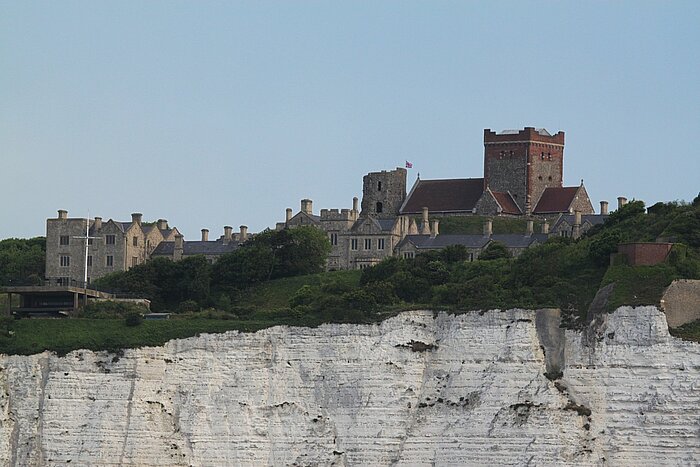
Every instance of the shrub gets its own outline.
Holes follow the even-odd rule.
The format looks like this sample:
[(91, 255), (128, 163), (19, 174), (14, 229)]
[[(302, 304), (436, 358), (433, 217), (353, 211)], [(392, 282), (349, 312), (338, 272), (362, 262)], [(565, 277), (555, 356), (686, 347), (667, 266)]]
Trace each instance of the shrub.
[(143, 320), (143, 318), (142, 314), (136, 311), (130, 311), (126, 314), (125, 321), (126, 326), (130, 326), (131, 327), (136, 326), (141, 324)]

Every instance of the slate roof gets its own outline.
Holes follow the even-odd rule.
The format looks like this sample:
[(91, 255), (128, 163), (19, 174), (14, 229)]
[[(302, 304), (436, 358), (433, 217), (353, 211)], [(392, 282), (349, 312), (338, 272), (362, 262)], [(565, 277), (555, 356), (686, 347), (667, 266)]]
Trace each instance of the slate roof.
[(476, 178), (472, 179), (418, 180), (409, 194), (400, 210), (400, 214), (414, 214), (421, 213), (423, 207), (428, 207), (430, 212), (472, 212), (472, 211), (483, 192), (483, 178)]
[(577, 187), (549, 187), (545, 189), (533, 211), (535, 214), (558, 213), (563, 213), (568, 212), (571, 205), (577, 192), (580, 187), (576, 186)]
[[(582, 224), (587, 222), (594, 226), (597, 225), (603, 224), (608, 217), (608, 215), (596, 214), (583, 214), (581, 220)], [(565, 214), (560, 216), (552, 227), (552, 231), (556, 231), (563, 222), (565, 222), (572, 226), (575, 220), (575, 215), (571, 214)]]
[(378, 222), (380, 226), (382, 231), (391, 231), (393, 228), (395, 221), (396, 220), (390, 219), (381, 219), (376, 222)]
[(497, 202), (501, 207), (503, 213), (508, 214), (514, 214), (519, 215), (523, 213), (513, 199), (510, 193), (506, 192), (492, 192), (492, 193)]
[[(233, 241), (227, 244), (220, 241), (183, 241), (183, 255), (187, 256), (194, 255), (220, 255), (236, 250), (240, 242)], [(152, 253), (152, 256), (172, 256), (174, 251), (175, 242), (171, 241), (164, 241), (159, 244)]]
[(462, 235), (455, 235), (447, 234), (434, 237), (427, 235), (407, 235), (396, 248), (400, 248), (405, 242), (411, 242), (418, 249), (439, 249), (454, 245), (462, 245), (468, 248), (483, 248), (489, 243), (490, 238), (483, 235), (466, 234)]

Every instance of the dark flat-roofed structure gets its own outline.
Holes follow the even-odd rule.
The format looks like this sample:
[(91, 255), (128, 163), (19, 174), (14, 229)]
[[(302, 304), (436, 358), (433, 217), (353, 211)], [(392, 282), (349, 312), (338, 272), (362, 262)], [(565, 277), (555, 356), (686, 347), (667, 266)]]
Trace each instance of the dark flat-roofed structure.
[[(92, 289), (73, 286), (50, 285), (46, 286), (38, 286), (18, 286), (0, 287), (0, 292), (8, 295), (6, 313), (23, 316), (41, 315), (50, 316), (61, 316), (74, 311), (89, 298), (109, 299), (115, 297), (111, 294)], [(13, 295), (19, 295), (19, 307), (12, 307)]]

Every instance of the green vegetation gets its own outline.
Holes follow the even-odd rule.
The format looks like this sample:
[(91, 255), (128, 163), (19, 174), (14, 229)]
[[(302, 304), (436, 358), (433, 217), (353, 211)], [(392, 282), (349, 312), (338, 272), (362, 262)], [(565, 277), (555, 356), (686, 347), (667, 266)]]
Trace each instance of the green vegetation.
[[(646, 210), (642, 202), (633, 201), (611, 215), (605, 224), (594, 228), (578, 241), (556, 237), (513, 258), (498, 244), (486, 251), (479, 261), (469, 262), (467, 249), (457, 246), (407, 259), (393, 257), (362, 271), (321, 272), (329, 247), (325, 234), (312, 228), (265, 233), (211, 266), (201, 256), (177, 262), (157, 259), (102, 279), (98, 283), (152, 300), (154, 311), (173, 311), (171, 320), (139, 322), (141, 311), (125, 305), (103, 305), (84, 308), (81, 318), (61, 320), (24, 320), (0, 323), (0, 353), (34, 353), (48, 348), (61, 353), (80, 348), (111, 349), (161, 344), (170, 339), (192, 336), (204, 332), (220, 332), (228, 330), (252, 331), (277, 324), (315, 326), (324, 322), (374, 323), (399, 311), (419, 307), (459, 311), (501, 308), (561, 308), (566, 326), (583, 325), (586, 312), (598, 288), (609, 283), (616, 284), (608, 306), (658, 304), (663, 289), (675, 278), (700, 279), (700, 196), (691, 203), (659, 203)], [(660, 238), (676, 243), (665, 264), (633, 268), (614, 255), (620, 242), (653, 241)], [(679, 336), (700, 341), (700, 324), (694, 323), (673, 331)]]
[(41, 283), (44, 275), (46, 242), (44, 237), (38, 237), (29, 239), (7, 239), (0, 241), (0, 286), (23, 285), (37, 285)]
[[(451, 216), (440, 219), (439, 229), (441, 234), (482, 234), (484, 222), (487, 217), (481, 216)], [(527, 227), (527, 221), (519, 218), (493, 217), (492, 220), (493, 232), (501, 234), (521, 234), (525, 232)], [(541, 232), (541, 228), (542, 222), (536, 222), (534, 227), (536, 232)], [(420, 218), (416, 220), (420, 224)]]

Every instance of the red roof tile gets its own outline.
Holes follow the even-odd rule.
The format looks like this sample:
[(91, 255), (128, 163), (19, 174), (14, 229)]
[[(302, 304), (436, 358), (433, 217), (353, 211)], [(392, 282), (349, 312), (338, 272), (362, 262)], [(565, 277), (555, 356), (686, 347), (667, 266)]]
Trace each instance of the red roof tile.
[(410, 194), (401, 210), (401, 214), (421, 213), (423, 207), (428, 207), (430, 212), (471, 212), (483, 192), (483, 178), (476, 179), (456, 179), (434, 180), (419, 180)]
[(518, 215), (523, 213), (508, 192), (492, 192), (493, 196), (501, 207), (503, 213), (508, 214), (513, 214)]
[(533, 211), (534, 214), (559, 213), (568, 212), (579, 187), (550, 187), (546, 188)]

